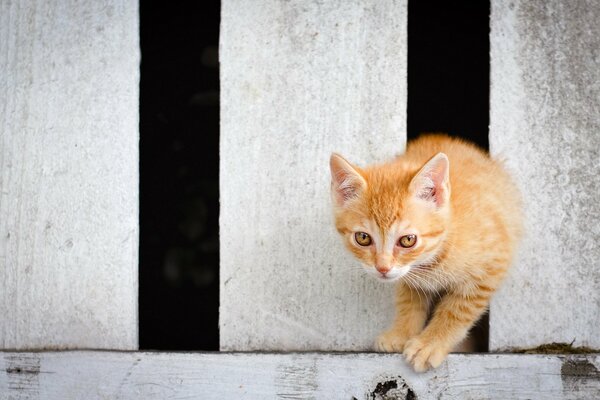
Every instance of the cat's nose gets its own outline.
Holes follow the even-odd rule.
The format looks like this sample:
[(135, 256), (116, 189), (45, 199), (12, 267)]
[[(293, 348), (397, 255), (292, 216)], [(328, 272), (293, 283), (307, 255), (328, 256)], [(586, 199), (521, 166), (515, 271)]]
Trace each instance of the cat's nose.
[(391, 269), (391, 266), (387, 265), (376, 265), (375, 267), (377, 271), (384, 275), (388, 273)]

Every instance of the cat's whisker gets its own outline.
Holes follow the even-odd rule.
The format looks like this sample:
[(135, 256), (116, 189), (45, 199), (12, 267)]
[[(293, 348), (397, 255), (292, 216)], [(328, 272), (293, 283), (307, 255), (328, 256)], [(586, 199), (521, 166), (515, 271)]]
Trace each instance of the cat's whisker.
[[(416, 284), (420, 287), (422, 288), (424, 287), (429, 291), (432, 289), (431, 284), (425, 279), (423, 279), (423, 277), (417, 274), (412, 274), (412, 276), (411, 277)], [(410, 273), (406, 275), (409, 276), (411, 275)]]
[(443, 274), (435, 273), (430, 273), (416, 272), (427, 278), (433, 281), (441, 287), (444, 288), (448, 288), (446, 287), (452, 286), (453, 282), (450, 278)]
[(450, 279), (443, 275), (438, 275), (434, 273), (424, 274), (421, 272), (416, 272), (423, 275), (423, 279), (428, 279), (432, 281), (437, 285), (435, 291), (439, 297), (443, 295), (444, 289), (442, 288), (447, 288), (453, 284)]
[[(424, 284), (427, 285), (428, 283), (417, 276), (414, 275), (409, 277), (409, 278), (413, 283), (416, 289), (417, 289), (417, 293), (422, 293), (426, 300), (429, 296), (425, 291)], [(422, 302), (423, 300), (424, 299), (420, 298)], [(404, 276), (407, 276), (411, 274), (408, 274)], [(429, 291), (428, 287), (427, 290)]]
[[(410, 288), (413, 289), (413, 287), (410, 283), (408, 279), (404, 280), (403, 278), (403, 282)], [(411, 303), (413, 302), (413, 290), (409, 290)], [(420, 297), (419, 298), (420, 300)]]
[(420, 283), (427, 287), (429, 291), (441, 298), (443, 294), (440, 291), (437, 286), (427, 280), (432, 280), (439, 286), (444, 287), (444, 282), (437, 279), (431, 274), (427, 275), (415, 268), (415, 269), (411, 270), (408, 275), (413, 272), (413, 277)]
[[(423, 302), (423, 297), (422, 299), (418, 284), (415, 282), (414, 282), (413, 278), (409, 276), (409, 274), (405, 275), (405, 276), (407, 284), (417, 292), (417, 294), (419, 297), (420, 302)], [(411, 292), (411, 301), (412, 299), (412, 290)]]
[(446, 286), (452, 284), (453, 280), (449, 278), (453, 275), (447, 273), (442, 269), (444, 268), (440, 266), (432, 269), (424, 266), (418, 266), (410, 270), (414, 273), (425, 277), (429, 277), (437, 282), (442, 286)]

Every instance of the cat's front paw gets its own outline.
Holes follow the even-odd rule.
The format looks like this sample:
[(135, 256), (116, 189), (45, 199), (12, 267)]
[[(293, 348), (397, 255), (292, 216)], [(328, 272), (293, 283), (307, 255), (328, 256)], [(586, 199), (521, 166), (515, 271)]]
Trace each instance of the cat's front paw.
[(404, 352), (403, 353), (408, 363), (410, 363), (416, 372), (423, 372), (431, 368), (437, 368), (445, 359), (449, 352), (448, 348), (437, 343), (424, 340), (418, 337), (411, 339), (405, 344)]
[(375, 342), (375, 350), (379, 352), (402, 352), (407, 341), (409, 338), (402, 334), (397, 331), (389, 330), (384, 332), (378, 336)]

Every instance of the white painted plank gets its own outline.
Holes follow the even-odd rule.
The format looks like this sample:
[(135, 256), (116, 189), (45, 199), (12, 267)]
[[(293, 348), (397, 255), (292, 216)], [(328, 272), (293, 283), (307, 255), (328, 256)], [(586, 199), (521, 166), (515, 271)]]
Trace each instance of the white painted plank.
[(0, 1), (0, 349), (92, 348), (137, 349), (138, 155), (138, 83), (139, 79), (138, 2), (130, 0)]
[(340, 152), (359, 164), (380, 160), (403, 151), (405, 142), (406, 78), (406, 0), (332, 1), (262, 1), (226, 0), (222, 2), (221, 51), (221, 280), (220, 337), (222, 350), (358, 350), (371, 348), (374, 338), (392, 319), (393, 288), (376, 282), (360, 272), (357, 262), (347, 254), (334, 228), (330, 209), (328, 160), (332, 151)]
[(499, 1), (492, 1), (491, 66), (491, 111), (490, 144), (492, 153), (504, 158), (520, 184), (525, 201), (527, 236), (522, 245), (520, 257), (503, 289), (492, 303), (490, 317), (490, 344), (492, 349), (531, 347), (550, 342), (572, 342), (598, 348), (600, 343), (600, 204), (597, 199), (600, 187), (600, 4), (596, 1)]
[(0, 353), (0, 399), (175, 399), (190, 398), (213, 399), (416, 399), (567, 399), (598, 398), (600, 394), (600, 355), (573, 355), (569, 356), (492, 354), (472, 355), (451, 354), (439, 369), (422, 374), (413, 373), (399, 355), (366, 353), (352, 354), (309, 353), (275, 354), (231, 353), (189, 353), (77, 352), (28, 353)]

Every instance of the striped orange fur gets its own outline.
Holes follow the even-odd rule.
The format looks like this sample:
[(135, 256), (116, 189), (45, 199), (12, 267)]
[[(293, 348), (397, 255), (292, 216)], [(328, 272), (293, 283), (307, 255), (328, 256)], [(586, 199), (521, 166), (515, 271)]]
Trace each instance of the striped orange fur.
[(337, 154), (331, 156), (332, 192), (336, 227), (347, 247), (371, 274), (384, 281), (397, 282), (396, 317), (390, 328), (379, 336), (374, 344), (377, 351), (402, 352), (417, 372), (438, 366), (452, 349), (467, 336), (469, 330), (487, 309), (491, 297), (505, 276), (521, 235), (522, 212), (519, 192), (502, 165), (472, 144), (440, 134), (422, 136), (408, 144), (406, 153), (387, 163), (362, 168), (353, 165)]

